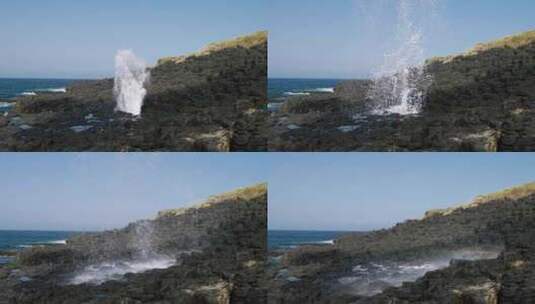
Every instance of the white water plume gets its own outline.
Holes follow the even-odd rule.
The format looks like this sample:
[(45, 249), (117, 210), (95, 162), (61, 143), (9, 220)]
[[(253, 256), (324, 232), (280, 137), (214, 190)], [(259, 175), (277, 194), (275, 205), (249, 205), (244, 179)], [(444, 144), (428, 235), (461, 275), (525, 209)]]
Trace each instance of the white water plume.
[(147, 92), (145, 86), (150, 77), (146, 64), (143, 60), (135, 56), (135, 54), (130, 50), (119, 50), (116, 55), (115, 60), (115, 69), (114, 94), (117, 103), (116, 110), (128, 113), (138, 117), (141, 113), (143, 102)]
[(399, 0), (397, 4), (397, 14), (398, 22), (396, 32), (397, 46), (392, 52), (385, 54), (383, 63), (373, 74), (373, 83), (367, 94), (367, 98), (373, 102), (374, 114), (386, 114), (395, 113), (403, 115), (416, 114), (421, 111), (428, 89), (433, 79), (426, 71), (424, 65), (423, 33), (416, 21), (420, 18), (414, 17), (415, 12), (423, 13), (427, 7), (434, 7), (435, 0)]

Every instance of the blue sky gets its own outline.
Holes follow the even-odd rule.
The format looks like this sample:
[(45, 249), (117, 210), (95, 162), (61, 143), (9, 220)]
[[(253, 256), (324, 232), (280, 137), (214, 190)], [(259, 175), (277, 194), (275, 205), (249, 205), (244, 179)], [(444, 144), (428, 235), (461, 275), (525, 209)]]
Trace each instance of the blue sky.
[(139, 0), (100, 0), (82, 1), (60, 0), (19, 0), (15, 1), (2, 1), (0, 12), (0, 77), (86, 78), (108, 76), (112, 75), (114, 55), (118, 49), (129, 48), (150, 63), (155, 63), (158, 58), (192, 52), (209, 43), (261, 30), (266, 28), (265, 15), (267, 1), (229, 0), (208, 0), (186, 1), (164, 0), (145, 1)]
[[(385, 53), (390, 52), (395, 45), (395, 30), (397, 19), (396, 3), (400, 0), (339, 0), (335, 1), (313, 0), (271, 0), (268, 17), (270, 33), (269, 66), (270, 77), (339, 78), (367, 77), (373, 69), (381, 63)], [(423, 43), (425, 57), (462, 52), (477, 43), (496, 39), (501, 37), (535, 28), (535, 1), (529, 0), (504, 1), (500, 0), (409, 0), (413, 5), (413, 21), (421, 30), (424, 36)], [(429, 5), (431, 1), (436, 5)]]
[(269, 221), (270, 229), (325, 230), (367, 230), (388, 227), (398, 222), (408, 219), (421, 218), (428, 209), (448, 207), (468, 202), (476, 196), (535, 180), (535, 154), (467, 154), (445, 153), (356, 153), (326, 154), (302, 153), (278, 155), (277, 163), (269, 177)]
[(92, 153), (82, 154), (60, 153), (12, 153), (0, 155), (0, 184), (2, 188), (0, 199), (0, 229), (75, 230), (97, 230), (122, 227), (131, 221), (151, 217), (161, 210), (189, 206), (211, 195), (262, 182), (266, 175), (261, 155), (259, 159), (247, 154), (235, 154), (171, 153), (167, 154), (147, 153), (138, 154), (114, 153)]
[(334, 230), (365, 230), (388, 227), (393, 224), (411, 218), (419, 218), (429, 209), (448, 207), (469, 201), (476, 196), (535, 180), (535, 153), (523, 154), (389, 153), (240, 153), (233, 154), (191, 153), (84, 153), (80, 154), (62, 153), (7, 153), (0, 158), (2, 192), (0, 198), (0, 229), (77, 230), (97, 230), (122, 227), (131, 221), (151, 217), (160, 210), (188, 206), (210, 195), (265, 181), (269, 183), (269, 229)]

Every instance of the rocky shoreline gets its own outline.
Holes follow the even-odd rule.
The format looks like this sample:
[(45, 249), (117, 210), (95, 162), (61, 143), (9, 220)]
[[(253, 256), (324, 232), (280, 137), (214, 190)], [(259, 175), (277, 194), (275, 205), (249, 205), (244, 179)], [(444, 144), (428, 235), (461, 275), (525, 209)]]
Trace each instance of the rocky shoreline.
[(535, 291), (533, 281), (535, 270), (535, 249), (533, 245), (535, 236), (535, 184), (532, 183), (477, 198), (471, 203), (454, 208), (430, 211), (420, 220), (411, 220), (398, 224), (390, 229), (344, 236), (336, 240), (333, 246), (303, 246), (288, 252), (268, 267), (269, 287), (269, 296), (271, 303), (471, 303), (495, 304), (500, 303), (529, 303), (535, 300)]
[(41, 93), (35, 96), (22, 96), (15, 99), (15, 106), (0, 118), (0, 151), (262, 151), (267, 149), (266, 127), (267, 119), (267, 32), (259, 32), (251, 35), (209, 45), (199, 52), (185, 56), (161, 58), (155, 66), (150, 68), (151, 78), (141, 117), (137, 118), (116, 111), (112, 91), (113, 79), (89, 81), (80, 81), (68, 87), (66, 93)]
[(371, 105), (365, 94), (372, 83), (367, 80), (345, 81), (338, 86), (333, 94), (312, 94), (308, 96), (290, 97), (270, 118), (269, 151), (475, 151), (535, 151), (535, 145), (535, 74), (535, 30), (488, 43), (480, 44), (465, 54), (427, 60), (424, 68), (433, 77), (433, 83), (429, 89), (422, 111), (416, 115), (379, 115), (370, 113)]
[[(266, 287), (262, 284), (266, 255), (267, 190), (265, 183), (212, 197), (195, 207), (163, 211), (155, 219), (135, 222), (122, 229), (107, 232), (82, 234), (69, 239), (65, 245), (28, 248), (18, 254), (15, 262), (0, 267), (0, 303), (205, 303), (267, 303)], [(126, 273), (97, 283), (86, 279), (94, 275), (110, 272), (110, 265), (134, 265), (136, 261), (148, 262), (163, 256), (171, 261), (167, 266), (135, 273)], [(95, 272), (87, 271), (99, 265), (109, 265)]]

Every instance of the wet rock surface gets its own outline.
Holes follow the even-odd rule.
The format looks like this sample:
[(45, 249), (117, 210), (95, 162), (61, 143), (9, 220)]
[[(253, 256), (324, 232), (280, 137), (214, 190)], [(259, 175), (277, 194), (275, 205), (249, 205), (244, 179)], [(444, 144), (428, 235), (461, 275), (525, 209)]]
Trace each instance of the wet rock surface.
[(270, 261), (267, 274), (270, 279), (269, 295), (270, 303), (483, 303), (487, 304), (504, 303), (529, 303), (535, 300), (533, 282), (535, 251), (535, 184), (529, 184), (477, 198), (469, 204), (450, 209), (429, 211), (423, 219), (406, 221), (388, 229), (366, 233), (349, 234), (336, 240), (333, 246), (304, 246), (282, 253), (276, 253), (277, 258)]
[[(263, 279), (266, 244), (267, 198), (266, 185), (262, 184), (212, 197), (202, 204), (191, 208), (163, 211), (155, 219), (133, 223), (123, 229), (100, 233), (82, 234), (69, 239), (66, 245), (35, 247), (22, 251), (13, 263), (0, 267), (0, 303), (200, 303), (267, 303), (267, 296)], [(137, 259), (143, 244), (152, 249), (150, 255), (172, 257), (173, 266), (136, 273), (127, 273), (119, 277), (96, 284), (92, 282), (73, 284), (72, 278), (83, 273), (87, 266), (107, 261), (131, 261)], [(150, 239), (140, 238), (140, 230), (150, 227)], [(102, 268), (98, 274), (107, 270)]]
[(265, 126), (267, 121), (266, 107), (267, 63), (267, 32), (260, 32), (251, 35), (210, 45), (201, 51), (187, 56), (163, 58), (150, 70), (151, 76), (140, 118), (115, 111), (115, 102), (113, 98), (113, 79), (80, 81), (67, 88), (67, 93), (41, 93), (35, 96), (25, 96), (15, 99), (13, 108), (1, 112), (3, 117), (0, 121), (0, 151), (243, 151), (262, 151), (268, 149)]
[[(371, 105), (365, 94), (372, 82), (364, 80), (347, 81), (340, 84), (333, 94), (313, 94), (309, 96), (290, 97), (270, 118), (269, 150), (274, 151), (535, 151), (535, 145), (535, 51), (535, 30), (486, 44), (482, 44), (464, 54), (428, 60), (425, 68), (434, 79), (420, 115), (375, 115), (370, 113)], [(290, 128), (293, 124), (300, 128)]]

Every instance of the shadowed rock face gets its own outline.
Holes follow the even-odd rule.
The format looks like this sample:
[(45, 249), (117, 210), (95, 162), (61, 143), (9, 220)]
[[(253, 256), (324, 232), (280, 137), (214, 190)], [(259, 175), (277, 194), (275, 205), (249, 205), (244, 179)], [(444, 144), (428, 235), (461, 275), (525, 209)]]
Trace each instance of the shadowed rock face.
[[(266, 185), (262, 184), (209, 198), (206, 202), (191, 208), (163, 211), (155, 219), (133, 223), (122, 229), (100, 233), (83, 234), (68, 240), (66, 245), (30, 248), (20, 253), (15, 264), (0, 268), (0, 303), (237, 303), (266, 303), (266, 292), (262, 284), (266, 247), (267, 195)], [(149, 257), (164, 256), (174, 260), (174, 265), (167, 268), (127, 274), (116, 280), (107, 281), (99, 285), (91, 284), (72, 285), (72, 277), (81, 274), (90, 266), (112, 261), (132, 262), (138, 259), (141, 251), (147, 244), (150, 249)], [(150, 236), (146, 239), (139, 233), (150, 226)]]
[[(466, 303), (529, 303), (535, 300), (533, 284), (535, 269), (535, 197), (534, 184), (529, 184), (478, 198), (468, 205), (449, 209), (429, 211), (423, 219), (407, 221), (385, 230), (343, 236), (332, 246), (304, 246), (285, 253), (281, 260), (268, 268), (268, 275), (272, 280), (269, 297), (272, 303)], [(350, 280), (358, 280), (363, 271), (368, 271), (367, 278), (380, 275), (390, 265), (426, 265), (430, 265), (416, 262), (439, 260), (448, 257), (443, 267), (433, 268), (415, 281), (392, 286), (390, 281), (365, 282), (367, 288), (372, 288), (379, 291), (368, 295), (358, 294), (360, 285)], [(477, 257), (474, 261), (469, 257), (475, 253)], [(400, 270), (396, 269), (395, 275), (400, 276)]]
[(371, 82), (365, 80), (347, 81), (337, 86), (335, 94), (313, 95), (309, 97), (290, 98), (280, 112), (274, 114), (271, 118), (270, 150), (297, 151), (508, 151), (535, 151), (535, 123), (533, 119), (535, 111), (535, 30), (479, 46), (465, 54), (429, 60), (426, 64), (427, 71), (434, 79), (421, 113), (416, 116), (387, 115), (383, 116), (371, 115), (369, 102), (365, 94)]
[(0, 150), (11, 151), (252, 151), (266, 150), (267, 142), (266, 133), (267, 37), (266, 31), (211, 45), (201, 51), (187, 56), (163, 58), (150, 70), (151, 78), (140, 119), (133, 119), (127, 114), (116, 112), (113, 97), (113, 80), (80, 81), (68, 88), (65, 94), (44, 94), (18, 98), (15, 109), (0, 121)]

